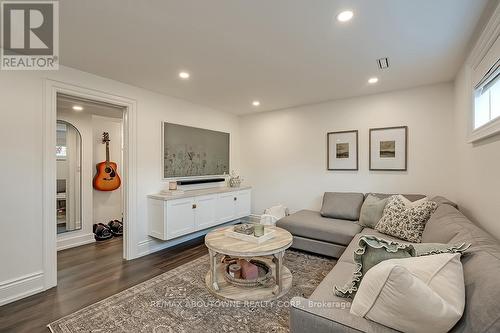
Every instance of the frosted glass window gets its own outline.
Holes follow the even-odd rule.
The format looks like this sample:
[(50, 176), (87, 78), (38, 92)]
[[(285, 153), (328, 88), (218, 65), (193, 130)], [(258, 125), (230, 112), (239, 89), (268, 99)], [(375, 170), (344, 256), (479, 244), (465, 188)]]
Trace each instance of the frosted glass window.
[(490, 102), (491, 114), (491, 118), (494, 119), (500, 116), (500, 80), (497, 79), (497, 82), (491, 87), (490, 92), (491, 104)]
[(478, 128), (489, 122), (490, 118), (489, 99), (489, 92), (487, 92), (482, 94), (478, 94), (475, 99), (475, 128)]
[(474, 100), (474, 129), (476, 129), (487, 124), (500, 116), (500, 67), (493, 72), (491, 76), (483, 81), (486, 81), (480, 85), (474, 92), (475, 97)]

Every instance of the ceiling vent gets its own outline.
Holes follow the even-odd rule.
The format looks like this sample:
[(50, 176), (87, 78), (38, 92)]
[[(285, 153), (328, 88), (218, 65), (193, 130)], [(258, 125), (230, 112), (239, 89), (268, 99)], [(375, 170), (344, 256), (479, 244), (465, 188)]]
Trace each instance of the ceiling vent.
[(379, 69), (384, 70), (389, 68), (389, 61), (387, 57), (383, 58), (377, 59), (377, 63), (379, 67)]

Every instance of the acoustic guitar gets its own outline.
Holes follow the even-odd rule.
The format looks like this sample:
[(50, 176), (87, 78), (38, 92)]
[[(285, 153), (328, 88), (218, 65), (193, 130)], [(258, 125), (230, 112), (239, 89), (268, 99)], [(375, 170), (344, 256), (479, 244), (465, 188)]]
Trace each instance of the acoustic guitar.
[(105, 132), (104, 131), (103, 136), (102, 143), (106, 145), (106, 161), (96, 164), (97, 172), (93, 180), (93, 186), (95, 190), (102, 191), (111, 191), (115, 190), (119, 188), (121, 184), (121, 180), (117, 172), (117, 163), (110, 161), (109, 152), (109, 133)]

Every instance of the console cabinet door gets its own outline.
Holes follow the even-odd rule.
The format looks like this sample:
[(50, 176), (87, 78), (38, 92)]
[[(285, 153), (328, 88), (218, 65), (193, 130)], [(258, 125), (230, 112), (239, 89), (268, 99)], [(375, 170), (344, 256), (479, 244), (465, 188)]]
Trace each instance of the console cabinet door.
[(218, 224), (216, 216), (216, 209), (217, 195), (207, 195), (205, 196), (196, 197), (195, 203), (196, 207), (195, 212), (195, 218), (196, 230), (200, 230), (205, 229)]
[(183, 199), (167, 201), (166, 210), (166, 223), (167, 239), (172, 239), (195, 231), (195, 204), (193, 198), (186, 198), (188, 199)]
[(236, 204), (237, 210), (237, 217), (239, 218), (249, 216), (251, 213), (251, 190), (243, 190), (238, 192)]
[(233, 220), (236, 218), (236, 209), (237, 193), (233, 192), (227, 193), (219, 194), (217, 201), (216, 209), (216, 213), (217, 221), (221, 223)]

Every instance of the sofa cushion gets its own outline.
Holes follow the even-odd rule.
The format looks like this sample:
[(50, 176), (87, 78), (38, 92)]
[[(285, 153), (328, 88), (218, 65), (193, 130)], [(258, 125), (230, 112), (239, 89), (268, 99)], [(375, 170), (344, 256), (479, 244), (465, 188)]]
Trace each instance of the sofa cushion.
[(470, 242), (471, 246), (462, 257), (466, 297), (466, 304), (464, 315), (451, 332), (500, 332), (500, 284), (499, 280), (500, 272), (500, 242), (474, 224), (461, 213), (451, 205), (440, 205), (427, 224), (423, 236), (423, 240), (429, 242), (446, 242), (451, 243)]
[(359, 220), (360, 210), (365, 196), (361, 193), (351, 193), (329, 192), (325, 192), (323, 198), (323, 202), (322, 207), (320, 212), (323, 217), (338, 219), (355, 221)]
[[(402, 196), (403, 196), (410, 201), (416, 201), (422, 199), (426, 197), (425, 195), (417, 194), (402, 194)], [(367, 193), (366, 196), (367, 196), (370, 194), (371, 194), (380, 198), (388, 198), (396, 194), (379, 193)]]
[(360, 212), (359, 224), (362, 226), (374, 228), (378, 222), (382, 217), (385, 206), (389, 198), (379, 198), (374, 195), (369, 194), (366, 198), (362, 205)]
[(404, 332), (448, 332), (457, 322), (461, 317), (464, 309), (465, 301), (464, 280), (460, 254), (447, 253), (413, 258), (387, 260), (375, 266), (367, 272), (352, 303), (350, 313), (381, 323)]
[(451, 206), (457, 209), (458, 209), (458, 205), (450, 200), (442, 196), (436, 196), (430, 199), (430, 200), (435, 202), (439, 205), (441, 205), (446, 204)]
[(344, 245), (348, 245), (355, 235), (363, 229), (359, 225), (350, 221), (328, 218), (322, 217), (318, 211), (302, 210), (279, 220), (276, 225), (281, 228), (288, 230), (292, 235), (308, 238)]
[(422, 241), (427, 242), (448, 243), (461, 231), (467, 229), (472, 223), (459, 211), (450, 205), (439, 205), (426, 224), (425, 228), (422, 235)]

